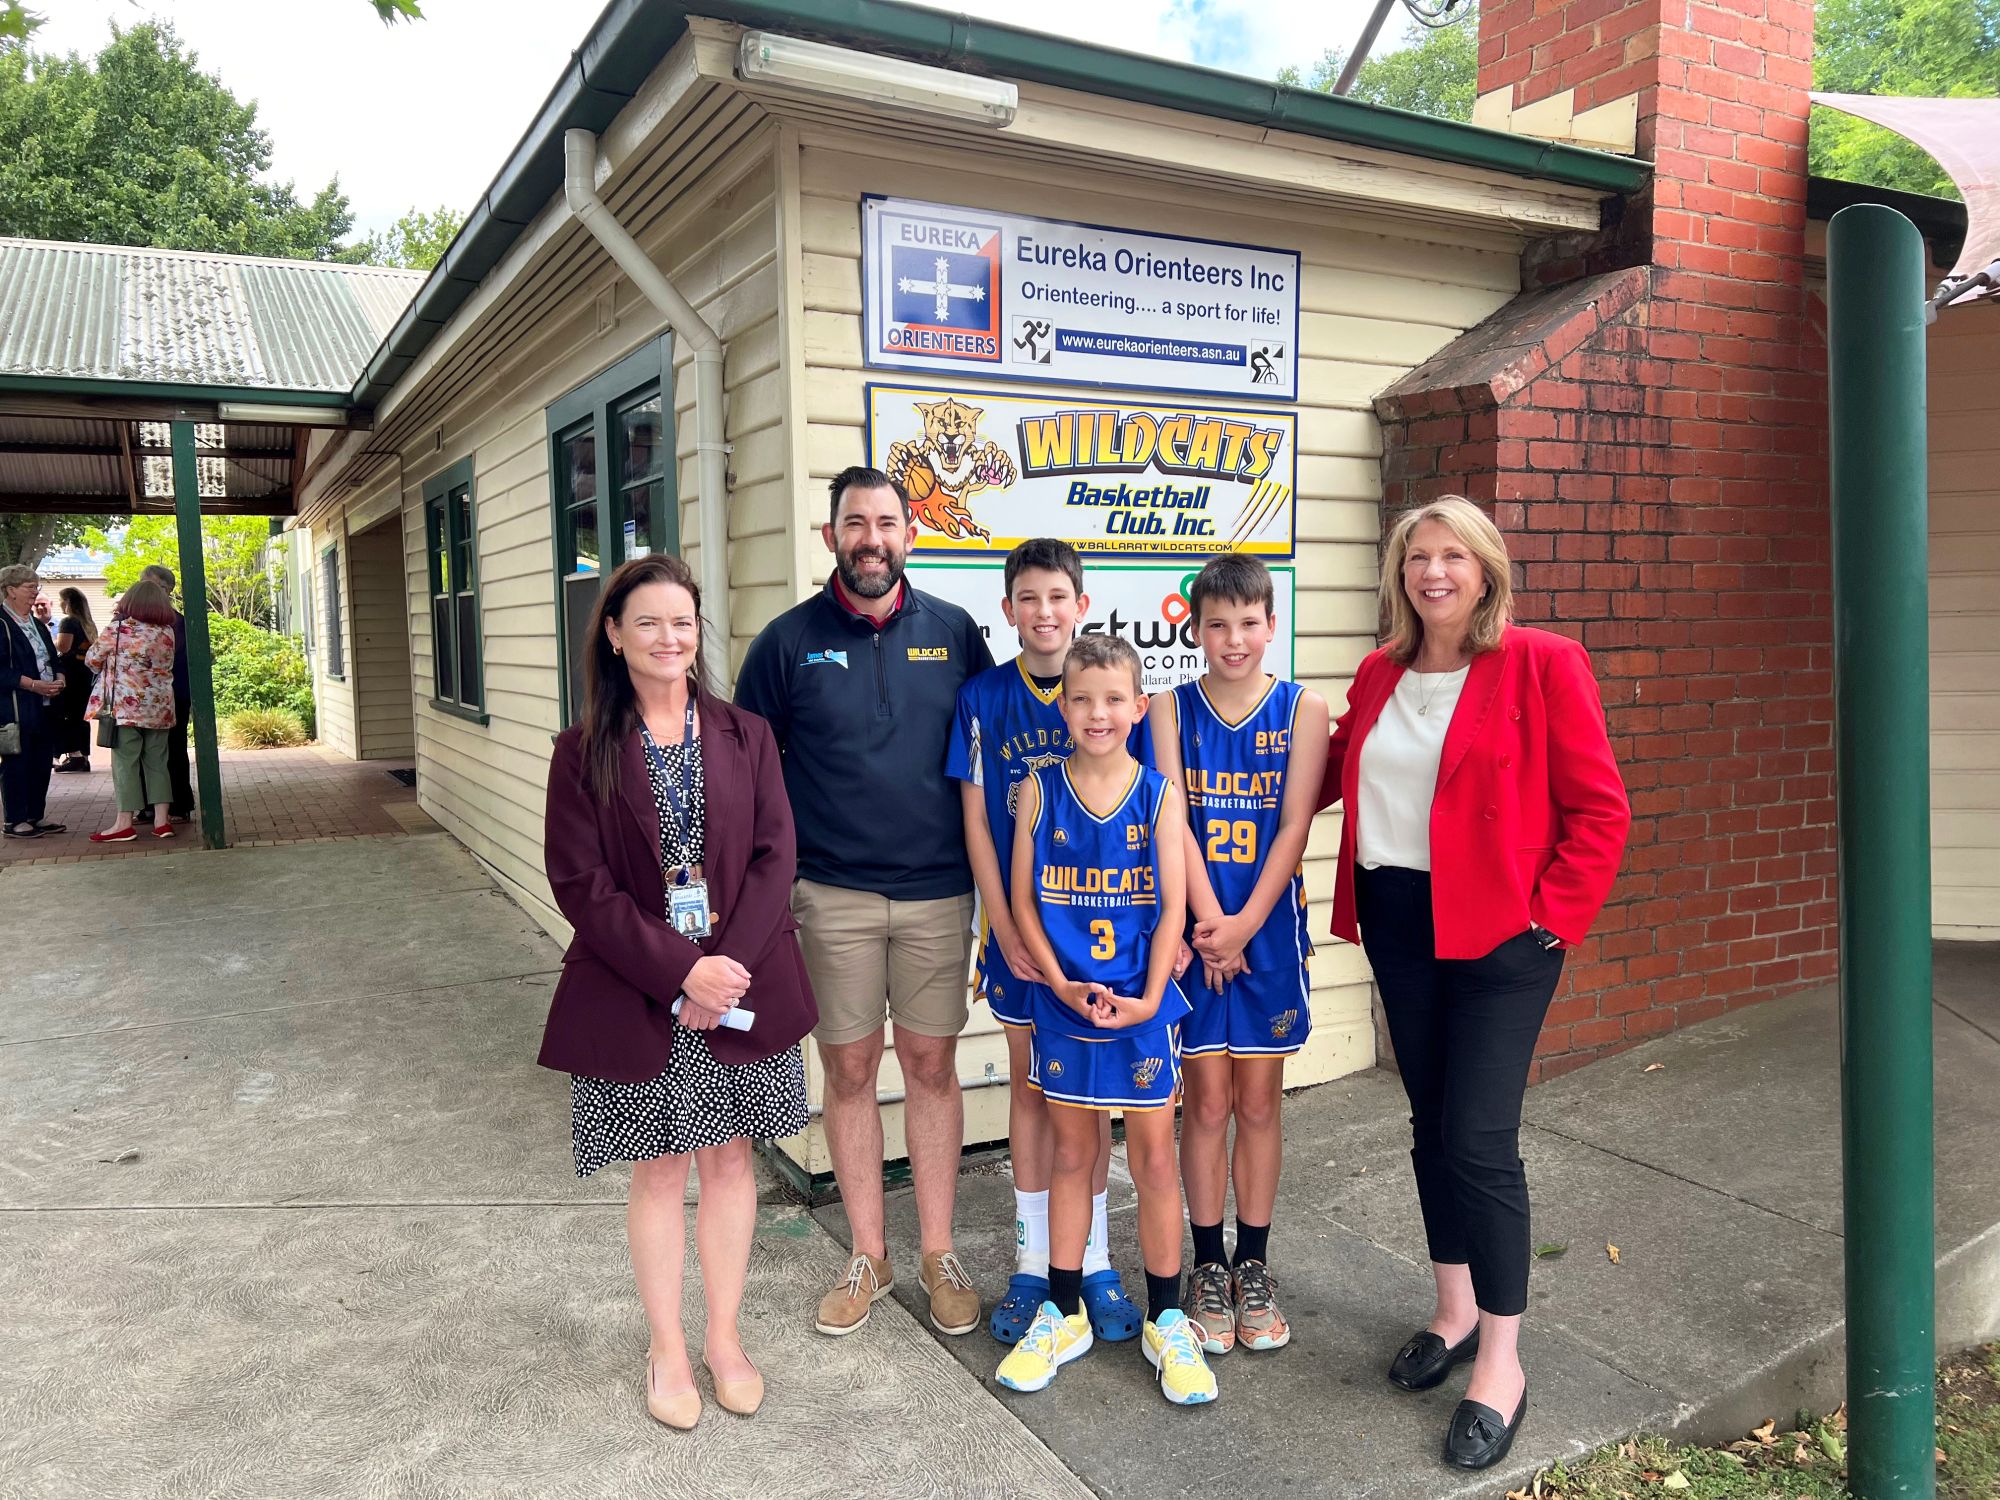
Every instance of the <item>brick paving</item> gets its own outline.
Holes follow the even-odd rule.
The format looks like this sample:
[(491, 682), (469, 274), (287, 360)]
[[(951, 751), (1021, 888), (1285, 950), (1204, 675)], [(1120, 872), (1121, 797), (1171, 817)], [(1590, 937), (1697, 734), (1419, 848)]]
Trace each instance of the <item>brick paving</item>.
[[(355, 762), (316, 745), (287, 750), (221, 751), (226, 841), (235, 847), (397, 835), (437, 828), (417, 806), (417, 792), (387, 774), (405, 763), (386, 761)], [(0, 868), (131, 857), (200, 847), (198, 825), (178, 825), (174, 840), (156, 840), (147, 833), (151, 817), (141, 817), (139, 839), (112, 845), (91, 844), (88, 833), (110, 826), (115, 817), (113, 784), (107, 752), (99, 749), (89, 774), (57, 773), (51, 782), (47, 820), (67, 824), (67, 832), (34, 840), (0, 839)]]

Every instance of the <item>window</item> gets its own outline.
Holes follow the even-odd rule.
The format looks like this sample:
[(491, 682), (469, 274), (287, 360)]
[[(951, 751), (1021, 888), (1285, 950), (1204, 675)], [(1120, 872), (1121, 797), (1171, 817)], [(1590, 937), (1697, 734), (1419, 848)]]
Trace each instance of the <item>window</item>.
[(483, 678), (473, 499), (473, 465), (470, 456), (425, 482), (423, 492), (434, 683), (433, 707), (483, 719)]
[(678, 510), (674, 468), (670, 339), (662, 337), (547, 408), (553, 520), (563, 723), (582, 716), (584, 635), (604, 576), (632, 557), (679, 549)]
[(344, 680), (344, 652), (337, 547), (337, 543), (324, 549), (320, 556), (321, 589), (325, 612), (324, 618), (325, 676), (335, 680)]

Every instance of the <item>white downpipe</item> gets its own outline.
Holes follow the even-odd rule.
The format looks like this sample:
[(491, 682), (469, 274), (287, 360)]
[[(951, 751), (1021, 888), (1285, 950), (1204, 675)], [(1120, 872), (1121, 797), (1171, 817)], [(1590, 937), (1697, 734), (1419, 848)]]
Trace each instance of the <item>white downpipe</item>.
[[(732, 686), (729, 656), (731, 604), (729, 591), (726, 492), (728, 446), (725, 440), (723, 345), (717, 334), (645, 253), (596, 193), (597, 137), (588, 130), (570, 129), (564, 139), (566, 201), (575, 218), (601, 244), (621, 270), (666, 319), (679, 342), (691, 350), (695, 367), (695, 420), (702, 592), (708, 628), (719, 648), (709, 653), (711, 671), (725, 696)], [(671, 389), (663, 393), (663, 408), (672, 412)]]

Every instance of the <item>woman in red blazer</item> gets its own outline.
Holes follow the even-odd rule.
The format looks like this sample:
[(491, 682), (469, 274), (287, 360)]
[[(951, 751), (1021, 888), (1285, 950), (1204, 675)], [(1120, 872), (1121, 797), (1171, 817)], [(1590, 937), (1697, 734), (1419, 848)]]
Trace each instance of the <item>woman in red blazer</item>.
[(589, 624), (584, 717), (557, 738), (546, 800), (545, 867), (558, 906), (575, 931), (554, 996), (539, 1062), (572, 1073), (572, 1132), (579, 1177), (611, 1161), (633, 1162), (628, 1218), (631, 1258), (651, 1330), (646, 1392), (652, 1416), (673, 1428), (693, 1427), (702, 1409), (681, 1327), (684, 1198), (691, 1160), (700, 1168), (696, 1231), (708, 1314), (704, 1352), (719, 1404), (747, 1416), (761, 1404), (764, 1383), (742, 1348), (738, 1326), (756, 1210), (751, 1141), (804, 1131), (808, 1115), (800, 1040), (818, 1020), (788, 904), (796, 867), (793, 825), (775, 742), (766, 722), (715, 697), (705, 686), (699, 587), (681, 559), (654, 555), (627, 562), (606, 581)]
[(1390, 534), (1380, 584), (1390, 639), (1361, 663), (1334, 731), (1319, 805), (1344, 804), (1332, 932), (1363, 946), (1373, 969), (1412, 1114), (1414, 1166), (1436, 1284), (1436, 1314), (1394, 1357), (1389, 1378), (1412, 1391), (1433, 1387), (1463, 1360), (1475, 1360), (1471, 1383), (1444, 1436), (1445, 1460), (1463, 1468), (1483, 1469), (1505, 1457), (1527, 1404), (1516, 1342), (1529, 1279), (1529, 1202), (1517, 1135), (1528, 1066), (1569, 945), (1582, 940), (1609, 894), (1621, 859), (1631, 812), (1609, 745), (1602, 705), (1584, 648), (1562, 635), (1511, 625), (1510, 562), (1499, 530), (1468, 500), (1449, 496), (1402, 515)]

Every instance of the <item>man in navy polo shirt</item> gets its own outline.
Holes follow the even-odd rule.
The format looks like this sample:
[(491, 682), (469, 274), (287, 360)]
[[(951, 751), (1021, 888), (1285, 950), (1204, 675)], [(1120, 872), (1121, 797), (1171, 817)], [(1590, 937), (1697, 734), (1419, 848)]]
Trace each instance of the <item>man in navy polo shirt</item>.
[(952, 1220), (964, 1125), (955, 1046), (966, 1019), (974, 885), (964, 846), (959, 788), (944, 773), (959, 686), (993, 664), (984, 636), (965, 610), (912, 588), (902, 575), (915, 535), (907, 496), (881, 471), (856, 466), (832, 480), (830, 520), (821, 533), (837, 564), (824, 590), (775, 619), (750, 646), (737, 685), (737, 704), (768, 719), (780, 744), (797, 833), (800, 872), (792, 904), (821, 1017), (815, 1035), (825, 1075), (825, 1129), (853, 1240), (854, 1257), (838, 1285), (821, 1301), (815, 1326), (835, 1336), (857, 1330), (894, 1283), (885, 1240), (882, 1176), (883, 1136), (877, 1093), (886, 1019), (893, 1019), (921, 1238), (923, 1280), (935, 1326), (951, 1335), (967, 1332), (980, 1320), (980, 1301), (953, 1249)]

